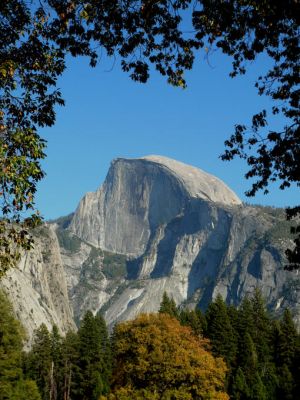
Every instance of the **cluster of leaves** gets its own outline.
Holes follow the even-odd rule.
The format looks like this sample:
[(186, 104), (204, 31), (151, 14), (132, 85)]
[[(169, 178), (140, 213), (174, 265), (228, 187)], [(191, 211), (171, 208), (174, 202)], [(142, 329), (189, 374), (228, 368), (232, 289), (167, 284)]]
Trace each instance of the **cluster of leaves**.
[(175, 319), (166, 314), (143, 314), (132, 321), (121, 323), (114, 329), (113, 343), (115, 363), (112, 381), (112, 393), (107, 397), (103, 397), (102, 400), (107, 399), (160, 399), (164, 400), (171, 399), (216, 399), (225, 400), (229, 398), (224, 389), (226, 366), (222, 359), (213, 357), (209, 350), (208, 341), (200, 338), (193, 334), (191, 328), (183, 326)]
[[(205, 35), (209, 32), (210, 41), (234, 59), (232, 76), (245, 73), (245, 62), (256, 59), (259, 53), (265, 52), (274, 62), (265, 76), (260, 76), (255, 84), (260, 95), (265, 94), (275, 101), (272, 111), (274, 115), (280, 113), (286, 118), (287, 126), (282, 132), (271, 131), (266, 137), (262, 137), (258, 132), (267, 125), (267, 111), (263, 110), (253, 116), (250, 133), (245, 125), (237, 125), (235, 133), (226, 143), (228, 150), (223, 154), (223, 159), (231, 159), (236, 156), (246, 159), (250, 168), (245, 178), (258, 178), (248, 193), (251, 197), (260, 189), (264, 189), (266, 194), (268, 183), (279, 180), (281, 189), (288, 187), (294, 182), (299, 183), (299, 166), (298, 162), (300, 152), (299, 109), (299, 18), (299, 4), (295, 1), (262, 2), (250, 1), (233, 1), (216, 2), (213, 9), (205, 6), (197, 20), (198, 27)], [(248, 153), (252, 148), (256, 148), (255, 155)]]
[(176, 316), (181, 323), (189, 325), (195, 333), (209, 338), (213, 354), (224, 359), (228, 367), (226, 388), (231, 399), (236, 400), (243, 399), (250, 400), (258, 399), (263, 400), (295, 399), (300, 396), (299, 374), (300, 370), (300, 336), (296, 328), (289, 311), (285, 310), (280, 321), (274, 321), (267, 312), (260, 291), (256, 291), (251, 298), (245, 298), (238, 309), (233, 306), (227, 306), (219, 295), (211, 304), (210, 303), (204, 315), (199, 311), (174, 309), (174, 301), (165, 295), (160, 309), (173, 315), (176, 310)]

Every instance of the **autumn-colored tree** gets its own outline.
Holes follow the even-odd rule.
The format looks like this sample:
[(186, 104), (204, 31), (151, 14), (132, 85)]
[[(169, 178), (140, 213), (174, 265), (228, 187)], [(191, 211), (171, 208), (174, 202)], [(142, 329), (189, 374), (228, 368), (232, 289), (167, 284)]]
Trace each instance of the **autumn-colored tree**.
[(209, 342), (194, 335), (189, 327), (184, 327), (175, 319), (166, 314), (143, 314), (132, 321), (121, 323), (116, 326), (114, 333), (114, 351), (115, 363), (112, 381), (112, 393), (107, 397), (102, 397), (101, 399), (117, 400), (126, 399), (135, 400), (140, 399), (163, 400), (172, 399), (189, 400), (206, 399), (223, 400), (230, 399), (224, 390), (224, 384), (227, 367), (222, 359), (213, 357), (210, 351)]

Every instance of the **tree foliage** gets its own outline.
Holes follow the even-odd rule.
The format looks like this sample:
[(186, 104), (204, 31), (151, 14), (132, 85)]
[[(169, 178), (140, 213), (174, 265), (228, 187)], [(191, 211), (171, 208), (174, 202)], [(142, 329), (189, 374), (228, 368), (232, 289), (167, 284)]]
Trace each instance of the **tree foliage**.
[[(205, 332), (211, 342), (212, 348), (216, 356), (224, 356), (228, 363), (227, 382), (227, 389), (231, 399), (238, 400), (250, 400), (259, 399), (274, 400), (286, 398), (297, 398), (299, 393), (298, 378), (300, 364), (298, 356), (299, 342), (299, 336), (289, 311), (285, 311), (280, 321), (273, 321), (267, 311), (261, 293), (256, 289), (252, 296), (243, 300), (239, 308), (233, 313), (233, 306), (227, 306), (218, 298), (210, 304), (205, 314), (207, 322), (207, 328)], [(220, 313), (220, 308), (227, 310), (227, 315), (235, 316), (231, 320), (231, 335), (228, 335), (228, 322), (224, 316), (225, 312)], [(234, 354), (234, 358), (228, 358), (228, 354)]]
[(222, 359), (213, 357), (210, 352), (208, 341), (195, 336), (190, 328), (181, 326), (177, 320), (166, 314), (151, 314), (149, 315), (141, 315), (134, 320), (117, 325), (114, 332), (114, 348), (115, 364), (112, 379), (112, 394), (108, 399), (138, 399), (142, 398), (163, 399), (227, 399), (228, 397), (224, 390), (224, 382), (226, 367)]
[(225, 303), (220, 295), (218, 295), (215, 301), (209, 304), (205, 314), (206, 318), (207, 326), (205, 332), (206, 336), (211, 340), (213, 353), (223, 357), (229, 367), (235, 362), (236, 355), (237, 349), (237, 340), (235, 332), (233, 328), (228, 314), (227, 307)]
[(62, 399), (67, 400), (98, 400), (99, 396), (109, 391), (109, 382), (111, 370), (111, 355), (110, 342), (106, 325), (104, 319), (100, 316), (94, 317), (90, 311), (84, 315), (77, 333), (69, 331), (63, 338), (55, 325), (50, 333), (43, 323), (35, 332), (31, 349), (25, 357), (24, 370), (27, 377), (36, 380), (42, 399), (58, 400)]
[(170, 316), (178, 319), (179, 313), (175, 302), (174, 299), (169, 297), (165, 291), (163, 294), (163, 297), (160, 306), (159, 312), (162, 313), (170, 315)]
[[(300, 370), (300, 337), (289, 310), (285, 310), (279, 321), (274, 321), (266, 309), (264, 300), (260, 291), (256, 288), (251, 297), (245, 297), (238, 308), (232, 305), (227, 306), (219, 294), (208, 306), (204, 314), (199, 310), (189, 310), (183, 309), (177, 310), (177, 318), (182, 325), (189, 326), (197, 337), (207, 337), (210, 341), (210, 346), (214, 356), (221, 357), (225, 360), (228, 367), (226, 377), (226, 390), (232, 400), (252, 400), (256, 399), (277, 400), (298, 398), (300, 394), (300, 386), (298, 377)], [(166, 296), (164, 296), (161, 305), (166, 304)]]
[[(254, 179), (251, 189), (246, 194), (253, 197), (260, 189), (268, 194), (268, 187), (270, 183), (278, 181), (280, 189), (289, 188), (293, 183), (300, 187), (300, 164), (299, 85), (300, 81), (299, 74), (299, 20), (300, 11), (299, 2), (292, 0), (284, 0), (276, 1), (268, 0), (260, 1), (246, 0), (208, 1), (201, 1), (203, 8), (199, 13), (194, 13), (194, 26), (198, 30), (197, 37), (207, 37), (210, 44), (219, 48), (233, 59), (233, 66), (232, 77), (246, 72), (247, 62), (252, 62), (262, 53), (268, 56), (270, 63), (270, 69), (260, 75), (255, 84), (259, 95), (266, 95), (274, 102), (271, 111), (264, 109), (253, 115), (251, 125), (237, 124), (234, 133), (225, 143), (227, 148), (221, 158), (225, 160), (232, 160), (235, 156), (246, 160), (250, 170), (245, 174), (246, 179)], [(291, 232), (299, 234), (295, 239), (295, 249), (286, 251), (290, 264), (289, 269), (300, 268), (300, 226)], [(271, 127), (267, 133), (268, 121), (270, 113), (274, 115), (280, 114), (285, 119), (285, 124), (280, 131)], [(300, 213), (299, 206), (287, 210), (288, 220)]]
[[(25, 367), (26, 375), (31, 379), (35, 380), (37, 384), (43, 400), (55, 399), (57, 392), (57, 380), (53, 378), (57, 374), (58, 365), (54, 364), (53, 355), (53, 342), (56, 341), (50, 333), (46, 325), (42, 323), (39, 328), (35, 330), (33, 340), (32, 348), (29, 354), (25, 358)], [(58, 334), (55, 328), (55, 336)]]
[(0, 293), (0, 400), (26, 400), (30, 399), (35, 400), (41, 400), (36, 383), (32, 380), (24, 378), (22, 367), (22, 351), (24, 335), (24, 330), (14, 316), (12, 308), (5, 295), (1, 290)]
[(79, 357), (77, 362), (78, 370), (77, 380), (75, 383), (75, 392), (74, 399), (91, 400), (98, 400), (99, 396), (108, 392), (109, 386), (108, 381), (110, 377), (111, 366), (110, 351), (107, 328), (104, 319), (100, 316), (94, 317), (92, 313), (89, 310), (85, 315), (78, 330), (79, 346)]

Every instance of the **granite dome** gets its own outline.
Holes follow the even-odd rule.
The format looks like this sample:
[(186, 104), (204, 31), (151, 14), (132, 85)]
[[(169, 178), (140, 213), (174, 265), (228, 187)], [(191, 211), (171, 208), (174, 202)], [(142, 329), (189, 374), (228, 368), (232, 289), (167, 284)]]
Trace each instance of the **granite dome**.
[(112, 252), (136, 256), (143, 254), (151, 235), (160, 226), (167, 224), (176, 217), (183, 214), (193, 201), (197, 201), (214, 204), (223, 207), (235, 207), (241, 203), (240, 199), (219, 179), (199, 169), (165, 157), (153, 155), (140, 158), (116, 158), (112, 162), (103, 185), (95, 192), (87, 193), (81, 201), (75, 213), (70, 226), (71, 231), (85, 241), (93, 245)]
[(226, 184), (216, 177), (200, 169), (172, 159), (162, 156), (154, 155), (151, 155), (140, 158), (143, 160), (151, 161), (169, 169), (182, 183), (191, 197), (200, 198), (218, 203), (230, 205), (237, 205), (242, 203), (238, 197)]

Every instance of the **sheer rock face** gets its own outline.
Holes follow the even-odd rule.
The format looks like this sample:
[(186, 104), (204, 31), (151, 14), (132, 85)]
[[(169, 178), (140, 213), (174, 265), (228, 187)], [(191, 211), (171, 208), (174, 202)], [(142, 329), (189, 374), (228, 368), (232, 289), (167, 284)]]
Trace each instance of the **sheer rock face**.
[[(74, 215), (64, 225), (58, 222), (45, 228), (49, 233), (39, 238), (34, 252), (28, 254), (21, 264), (20, 271), (12, 271), (6, 282), (21, 318), (29, 330), (42, 322), (57, 323), (64, 331), (72, 325), (72, 311), (76, 323), (89, 308), (95, 313), (101, 310), (110, 326), (117, 321), (135, 317), (138, 313), (158, 310), (164, 291), (179, 304), (205, 309), (208, 303), (220, 293), (228, 303), (238, 305), (246, 295), (251, 295), (255, 288), (260, 288), (270, 310), (278, 315), (288, 306), (294, 314), (295, 320), (300, 328), (300, 280), (297, 272), (288, 272), (284, 270), (285, 261), (284, 252), (292, 243), (289, 237), (289, 225), (282, 210), (265, 207), (244, 206), (233, 192), (221, 181), (197, 169), (163, 157), (151, 156), (141, 159), (118, 159), (113, 162), (103, 185), (97, 192), (87, 194), (80, 203)], [(42, 256), (46, 252), (50, 253), (49, 258)]]
[(178, 215), (182, 214), (192, 199), (200, 199), (229, 206), (241, 204), (237, 196), (220, 180), (198, 169), (165, 157), (155, 156), (150, 156), (140, 159), (115, 159), (112, 164), (103, 186), (96, 193), (88, 193), (80, 203), (76, 211), (70, 227), (71, 231), (81, 238), (94, 245), (113, 252), (135, 256), (139, 256), (144, 252), (152, 232), (160, 226), (169, 222)]
[(33, 250), (23, 255), (19, 268), (11, 269), (5, 278), (1, 281), (1, 285), (9, 297), (17, 316), (26, 330), (29, 341), (32, 337), (33, 331), (43, 323), (51, 330), (54, 323), (59, 329), (63, 333), (70, 329), (75, 329), (73, 317), (73, 312), (70, 305), (65, 276), (64, 268), (61, 257), (59, 244), (54, 230), (45, 226), (38, 229), (34, 234), (35, 244)]
[(200, 306), (203, 310), (219, 292), (228, 303), (238, 305), (245, 296), (250, 295), (257, 287), (261, 290), (269, 309), (279, 315), (287, 306), (293, 311), (296, 323), (300, 326), (300, 283), (296, 273), (291, 273), (284, 270), (284, 250), (288, 244), (286, 240), (276, 240), (268, 241), (267, 236), (274, 227), (274, 222), (270, 216), (250, 207), (245, 207), (235, 210), (226, 210), (217, 208), (213, 205), (203, 205), (196, 202), (184, 216), (176, 218), (166, 225), (150, 241), (148, 248), (141, 258), (128, 262), (129, 271), (127, 285), (123, 292), (114, 298), (106, 312), (107, 321), (111, 323), (117, 320), (133, 318), (136, 314), (158, 309), (164, 291), (174, 298), (177, 304), (183, 304), (191, 307)]

